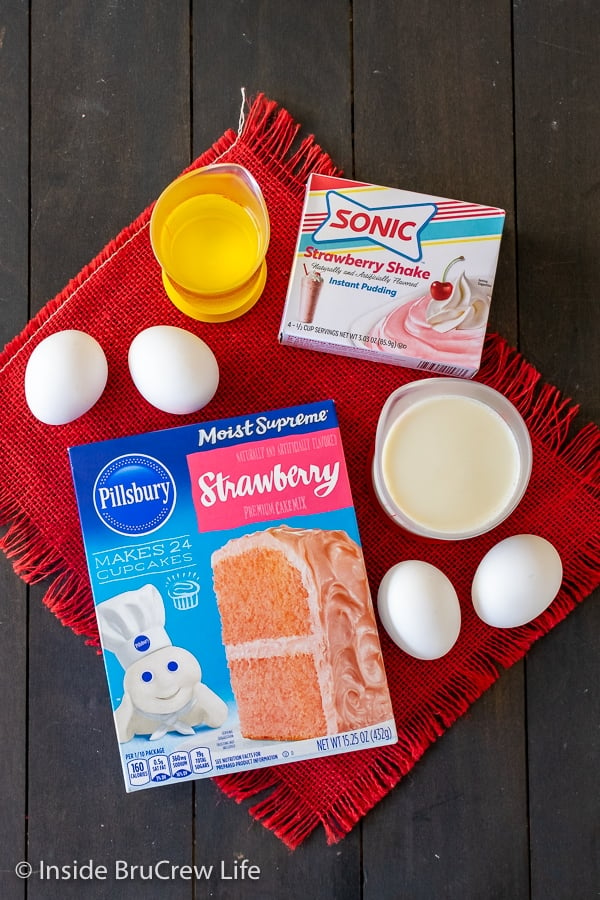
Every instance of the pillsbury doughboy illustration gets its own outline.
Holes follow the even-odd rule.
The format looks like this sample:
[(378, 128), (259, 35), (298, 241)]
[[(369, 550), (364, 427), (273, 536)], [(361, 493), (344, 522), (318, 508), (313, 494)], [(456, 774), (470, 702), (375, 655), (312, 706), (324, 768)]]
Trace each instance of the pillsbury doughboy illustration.
[(137, 735), (149, 735), (149, 740), (158, 740), (169, 732), (193, 736), (195, 726), (206, 725), (215, 729), (225, 722), (228, 713), (227, 704), (202, 682), (202, 672), (197, 659), (187, 650), (174, 646), (165, 629), (166, 616), (163, 600), (155, 586), (148, 584), (139, 589), (119, 594), (96, 606), (103, 647), (114, 653), (125, 670), (123, 685), (124, 696), (114, 714), (119, 743), (125, 743)]

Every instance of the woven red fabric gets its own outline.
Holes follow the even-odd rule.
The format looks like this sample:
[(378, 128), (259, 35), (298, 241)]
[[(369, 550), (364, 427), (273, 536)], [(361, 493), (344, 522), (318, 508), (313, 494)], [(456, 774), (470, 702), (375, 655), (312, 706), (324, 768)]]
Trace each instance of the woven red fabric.
[[(394, 746), (216, 778), (223, 791), (238, 801), (263, 794), (250, 812), (293, 848), (321, 823), (330, 843), (341, 839), (374, 804), (393, 788), (433, 741), (509, 666), (593, 590), (599, 579), (600, 431), (590, 424), (571, 436), (575, 408), (499, 336), (488, 336), (478, 379), (507, 394), (529, 424), (534, 450), (534, 465), (529, 490), (516, 512), (492, 533), (458, 544), (419, 541), (387, 523), (370, 497), (368, 465), (379, 410), (392, 389), (422, 375), (407, 369), (279, 346), (277, 338), (307, 176), (312, 170), (335, 175), (339, 171), (310, 137), (293, 150), (300, 129), (288, 113), (261, 96), (250, 107), (241, 133), (228, 132), (192, 165), (196, 167), (220, 158), (247, 166), (263, 188), (272, 224), (267, 287), (256, 308), (232, 323), (205, 325), (183, 317), (165, 297), (148, 238), (149, 208), (111, 243), (6, 348), (0, 358), (2, 409), (0, 460), (0, 521), (9, 526), (0, 544), (21, 577), (30, 582), (53, 577), (44, 601), (63, 623), (95, 644), (98, 638), (67, 455), (68, 446), (197, 421), (198, 415), (176, 418), (152, 408), (136, 393), (127, 368), (128, 344), (142, 328), (163, 322), (195, 330), (214, 350), (221, 369), (220, 389), (201, 417), (211, 419), (332, 397), (336, 403), (373, 594), (388, 566), (405, 558), (422, 558), (438, 566), (452, 579), (461, 601), (463, 621), (460, 637), (450, 654), (434, 663), (408, 658), (382, 634), (383, 648), (400, 738)], [(543, 535), (556, 546), (564, 562), (564, 587), (550, 608), (529, 626), (501, 631), (488, 628), (475, 615), (470, 604), (470, 585), (477, 564), (487, 550), (501, 538), (524, 531)], [(102, 399), (82, 419), (61, 427), (46, 427), (32, 417), (24, 399), (24, 371), (31, 351), (48, 333), (67, 328), (81, 328), (96, 337), (107, 353), (110, 379)]]

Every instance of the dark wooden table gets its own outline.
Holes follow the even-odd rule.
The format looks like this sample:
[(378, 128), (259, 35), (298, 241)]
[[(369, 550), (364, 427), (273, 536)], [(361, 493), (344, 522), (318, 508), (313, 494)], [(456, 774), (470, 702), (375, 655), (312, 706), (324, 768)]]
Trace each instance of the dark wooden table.
[[(549, 380), (582, 405), (579, 423), (600, 419), (598, 350), (600, 289), (598, 128), (599, 20), (596, 0), (420, 0), (303, 0), (222, 0), (218, 2), (130, 0), (3, 0), (0, 17), (0, 327), (5, 343), (193, 158), (238, 121), (241, 85), (274, 98), (319, 139), (347, 175), (374, 182), (501, 206), (508, 211), (490, 325), (519, 347)], [(323, 833), (315, 833), (294, 854), (207, 780), (128, 796), (123, 789), (101, 658), (55, 620), (42, 604), (43, 585), (26, 588), (3, 557), (0, 564), (0, 898), (50, 898), (286, 898), (520, 900), (586, 900), (600, 896), (600, 605), (597, 597), (585, 602), (513, 668), (430, 750), (407, 778), (340, 844), (327, 847)], [(74, 861), (108, 867), (107, 880), (40, 880), (40, 862), (76, 867)], [(215, 867), (210, 880), (141, 878), (161, 860)], [(261, 870), (259, 880), (232, 879), (234, 862), (244, 857)], [(117, 859), (143, 868), (117, 881), (113, 875)], [(14, 866), (27, 858), (35, 870), (29, 881), (18, 879)]]

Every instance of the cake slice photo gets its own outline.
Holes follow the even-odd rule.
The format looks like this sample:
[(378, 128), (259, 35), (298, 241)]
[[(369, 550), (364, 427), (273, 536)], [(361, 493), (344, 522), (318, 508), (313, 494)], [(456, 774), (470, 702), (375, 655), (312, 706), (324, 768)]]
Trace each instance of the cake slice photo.
[(213, 581), (232, 686), (238, 708), (241, 733), (246, 739), (284, 741), (301, 740), (366, 728), (393, 719), (392, 710), (370, 592), (361, 549), (344, 531), (296, 528), (280, 525), (230, 540), (212, 554)]

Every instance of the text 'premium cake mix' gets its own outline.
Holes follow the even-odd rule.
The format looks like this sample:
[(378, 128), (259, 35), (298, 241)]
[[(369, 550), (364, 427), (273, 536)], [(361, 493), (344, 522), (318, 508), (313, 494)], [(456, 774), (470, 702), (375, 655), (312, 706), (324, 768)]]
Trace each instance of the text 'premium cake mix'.
[(334, 405), (324, 402), (171, 429), (71, 448), (70, 457), (126, 786), (129, 791), (156, 785), (394, 743), (396, 732)]
[(505, 214), (502, 209), (322, 175), (314, 174), (309, 178), (280, 333), (282, 343), (410, 367), (441, 374), (472, 377), (479, 368)]

